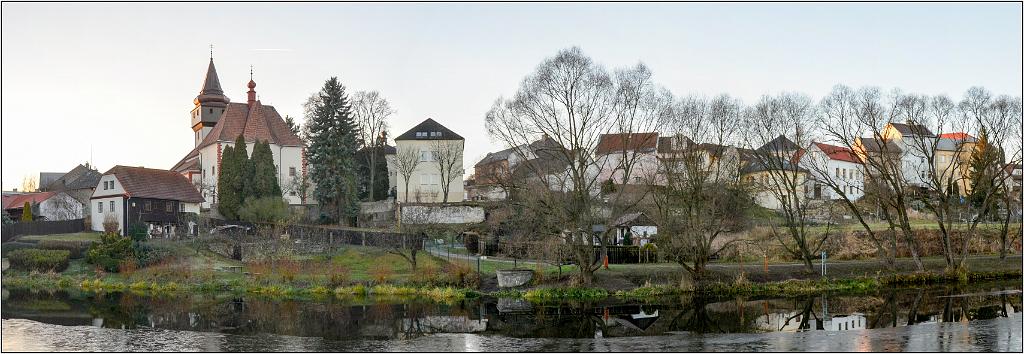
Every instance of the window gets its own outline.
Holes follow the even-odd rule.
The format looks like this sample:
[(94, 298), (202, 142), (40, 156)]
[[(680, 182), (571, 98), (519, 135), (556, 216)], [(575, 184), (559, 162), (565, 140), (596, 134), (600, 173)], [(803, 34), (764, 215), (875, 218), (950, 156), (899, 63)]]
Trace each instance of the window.
[(836, 177), (840, 177), (840, 168), (837, 167), (835, 170), (835, 173)]
[(184, 203), (179, 203), (179, 211), (181, 212), (185, 212), (185, 207)]
[(430, 151), (421, 151), (420, 154), (420, 160), (421, 162), (426, 161), (432, 161), (432, 155)]
[(152, 202), (150, 201), (146, 201), (144, 204), (144, 210), (148, 212), (148, 211), (152, 211)]
[(216, 168), (215, 166), (211, 166), (211, 174), (212, 176), (216, 176)]
[(294, 167), (289, 167), (289, 176), (293, 177), (296, 176), (296, 168)]
[(209, 110), (210, 115), (211, 114), (212, 114), (213, 109), (211, 107)]
[(98, 202), (98, 205), (97, 210), (99, 213), (103, 213), (103, 202)]
[(416, 132), (416, 137), (419, 138), (423, 137), (427, 137), (427, 133), (425, 132)]
[(115, 187), (115, 180), (112, 180), (108, 183), (110, 183), (110, 189), (114, 189)]
[(173, 212), (173, 203), (171, 202), (166, 202), (165, 205), (165, 211), (169, 213)]
[(441, 132), (431, 132), (430, 135), (432, 137), (439, 137), (441, 136)]
[(109, 201), (109, 206), (110, 212), (114, 212), (115, 210), (115, 202), (113, 201)]

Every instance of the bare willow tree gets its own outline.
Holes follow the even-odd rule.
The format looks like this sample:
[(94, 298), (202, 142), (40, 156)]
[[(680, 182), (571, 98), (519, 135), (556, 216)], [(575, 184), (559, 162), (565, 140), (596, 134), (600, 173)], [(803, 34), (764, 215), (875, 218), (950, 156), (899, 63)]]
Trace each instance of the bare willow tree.
[(442, 203), (448, 203), (449, 195), (451, 184), (457, 181), (461, 183), (464, 171), (463, 166), (463, 160), (464, 140), (435, 140), (431, 146), (433, 151), (434, 160), (438, 165), (438, 169), (441, 181)]
[(365, 156), (368, 167), (369, 191), (369, 201), (375, 201), (375, 189), (376, 169), (378, 156), (381, 149), (386, 142), (384, 138), (388, 127), (388, 118), (395, 113), (389, 102), (376, 91), (358, 91), (353, 96), (352, 111), (360, 128), (359, 135), (361, 146), (369, 152)]
[(737, 242), (739, 238), (725, 239), (728, 234), (743, 230), (749, 226), (747, 215), (752, 203), (748, 189), (738, 175), (740, 164), (739, 150), (730, 146), (740, 139), (741, 115), (742, 109), (737, 99), (722, 95), (710, 100), (700, 97), (687, 97), (677, 103), (674, 118), (664, 127), (676, 133), (662, 150), (659, 173), (647, 178), (654, 201), (653, 216), (658, 225), (657, 243), (662, 254), (681, 265), (696, 286), (703, 279), (707, 263), (715, 256)]
[(800, 157), (813, 141), (811, 130), (815, 107), (809, 97), (799, 94), (788, 93), (775, 96), (764, 96), (754, 105), (747, 108), (744, 114), (745, 142), (752, 151), (750, 164), (743, 169), (749, 181), (753, 184), (762, 201), (770, 201), (781, 217), (782, 225), (776, 225), (774, 218), (769, 220), (772, 234), (789, 253), (801, 259), (807, 270), (813, 270), (812, 263), (828, 236), (829, 228), (819, 235), (815, 235), (810, 227), (812, 201), (807, 197), (812, 183), (808, 170), (799, 164)]
[[(856, 158), (860, 180), (867, 178), (857, 191), (862, 195), (859, 203), (843, 186), (850, 184), (839, 175), (831, 173), (826, 160), (810, 158), (805, 165), (814, 172), (816, 181), (830, 189), (839, 199), (862, 227), (865, 233), (878, 250), (879, 257), (888, 270), (895, 270), (895, 261), (898, 254), (898, 242), (895, 226), (891, 226), (888, 231), (880, 231), (873, 227), (869, 220), (870, 213), (878, 208), (865, 209), (864, 205), (877, 206), (884, 197), (875, 194), (880, 187), (868, 188), (869, 183), (878, 183), (878, 174), (884, 171), (891, 171), (890, 166), (899, 166), (899, 154), (895, 152), (884, 152), (886, 145), (868, 147), (873, 151), (869, 157), (863, 150), (863, 142), (859, 139), (867, 134), (880, 135), (880, 129), (873, 129), (885, 115), (877, 89), (868, 88), (857, 91), (842, 85), (837, 85), (819, 104), (816, 123), (823, 138), (851, 151), (862, 151)], [(892, 214), (884, 213), (887, 217)]]
[(395, 158), (396, 169), (398, 173), (402, 178), (404, 185), (404, 202), (408, 203), (409, 191), (409, 184), (412, 176), (420, 163), (419, 151), (414, 148), (408, 147), (397, 150)]
[[(570, 250), (571, 257), (579, 269), (581, 282), (592, 282), (593, 274), (600, 264), (594, 256), (594, 247), (600, 243), (591, 230), (600, 213), (596, 195), (597, 173), (593, 155), (601, 135), (613, 129), (615, 121), (615, 87), (610, 75), (577, 47), (562, 50), (554, 57), (545, 59), (536, 69), (521, 82), (519, 90), (512, 99), (498, 98), (487, 114), (486, 120), (489, 136), (511, 147), (522, 147), (546, 135), (562, 147), (551, 150), (548, 159), (565, 161), (565, 168), (560, 172), (552, 172), (526, 163), (521, 168), (529, 169), (542, 188), (533, 188), (527, 197), (536, 201), (533, 212), (546, 214), (552, 224), (548, 229), (558, 230)], [(522, 151), (516, 151), (523, 156), (529, 155)]]

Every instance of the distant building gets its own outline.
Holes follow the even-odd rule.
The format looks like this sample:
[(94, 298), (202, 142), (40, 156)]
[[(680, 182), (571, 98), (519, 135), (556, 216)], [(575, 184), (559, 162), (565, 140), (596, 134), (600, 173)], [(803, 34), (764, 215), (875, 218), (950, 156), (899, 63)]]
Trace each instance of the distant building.
[(119, 230), (123, 236), (128, 226), (139, 225), (145, 227), (154, 234), (173, 234), (176, 226), (181, 224), (183, 213), (199, 213), (201, 204), (205, 200), (192, 183), (184, 176), (174, 171), (125, 166), (115, 166), (102, 175), (91, 199), (92, 208), (91, 223), (93, 231), (104, 231), (104, 221), (112, 221), (117, 223)]
[(83, 207), (81, 217), (89, 217), (90, 213), (90, 205), (89, 201), (102, 173), (100, 173), (87, 163), (77, 166), (53, 181), (43, 188), (47, 191), (64, 192), (80, 203)]
[(33, 220), (54, 221), (79, 219), (83, 217), (83, 204), (72, 197), (67, 193), (62, 191), (58, 192), (50, 191), (48, 192), (38, 192), (13, 195), (8, 195), (3, 197), (3, 208), (13, 220), (19, 220), (24, 212), (24, 206), (27, 201), (32, 209)]
[[(464, 138), (430, 118), (395, 138), (397, 155), (407, 151), (415, 151), (419, 157), (415, 172), (409, 177), (409, 201), (423, 203), (441, 203), (444, 199), (441, 183), (448, 183), (448, 202), (461, 202), (465, 196), (463, 178), (463, 164)], [(450, 182), (442, 181), (438, 160), (439, 149), (443, 149), (448, 147), (458, 152), (458, 160), (452, 171), (458, 176)], [(396, 196), (398, 201), (406, 201), (405, 178), (398, 172), (395, 179), (397, 190)], [(391, 163), (396, 163), (392, 157), (389, 161), (389, 171), (393, 170), (397, 171), (397, 167), (393, 168)]]
[[(467, 200), (504, 200), (508, 198), (510, 190), (515, 183), (513, 179), (515, 170), (524, 162), (535, 159), (539, 157), (551, 160), (558, 160), (562, 147), (557, 142), (544, 134), (542, 138), (529, 144), (509, 148), (496, 152), (489, 153), (474, 166), (474, 172), (472, 176), (467, 182)], [(523, 170), (520, 175), (528, 175)]]
[(839, 194), (821, 181), (830, 180), (853, 202), (864, 196), (864, 177), (863, 166), (860, 160), (853, 151), (847, 148), (828, 144), (815, 142), (801, 154), (800, 165), (807, 167), (811, 171), (815, 181), (812, 192), (812, 198), (834, 200), (841, 198)]
[[(659, 163), (657, 154), (658, 132), (646, 132), (643, 133), (602, 134), (595, 149), (595, 164), (600, 171), (597, 178), (600, 184), (610, 180), (617, 184), (646, 184), (658, 170)], [(629, 175), (627, 179), (627, 167)]]
[(241, 135), (245, 138), (247, 152), (251, 155), (256, 141), (269, 141), (272, 153), (277, 179), (289, 204), (312, 204), (312, 186), (303, 194), (299, 187), (299, 182), (307, 173), (304, 142), (288, 126), (273, 106), (262, 104), (257, 98), (255, 90), (256, 84), (252, 79), (248, 84), (247, 103), (232, 103), (221, 88), (212, 57), (201, 90), (193, 102), (195, 106), (191, 112), (191, 127), (194, 133), (195, 148), (170, 169), (183, 175), (200, 190), (205, 201), (202, 206), (208, 208), (217, 202), (218, 188), (217, 184), (223, 148), (234, 145), (237, 137)]

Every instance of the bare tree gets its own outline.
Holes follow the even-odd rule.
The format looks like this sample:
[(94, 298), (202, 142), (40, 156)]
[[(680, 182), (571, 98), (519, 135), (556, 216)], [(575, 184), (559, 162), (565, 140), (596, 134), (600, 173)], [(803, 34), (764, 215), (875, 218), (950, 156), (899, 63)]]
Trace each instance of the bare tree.
[(464, 140), (436, 140), (432, 145), (434, 160), (438, 165), (441, 182), (442, 203), (447, 203), (448, 201), (451, 184), (457, 181), (461, 182), (464, 173), (463, 164), (463, 158)]
[[(571, 257), (580, 271), (580, 280), (585, 283), (592, 281), (593, 273), (600, 264), (594, 256), (594, 246), (599, 243), (592, 233), (592, 227), (598, 218), (596, 193), (597, 181), (595, 163), (592, 157), (601, 134), (608, 132), (614, 127), (615, 88), (610, 75), (577, 47), (559, 51), (555, 57), (545, 59), (536, 70), (524, 79), (516, 95), (510, 99), (499, 98), (487, 114), (487, 128), (491, 137), (512, 147), (526, 146), (546, 134), (562, 147), (550, 151), (549, 159), (565, 162), (564, 172), (556, 173), (532, 164), (523, 165), (541, 186), (530, 190), (529, 196), (537, 207), (534, 212), (545, 213), (552, 224), (548, 229), (558, 230), (571, 252)], [(523, 156), (528, 156), (522, 151), (516, 151)]]
[(1000, 258), (1005, 259), (1008, 249), (1007, 243), (1008, 239), (1009, 225), (1014, 215), (1014, 209), (1020, 209), (1020, 192), (1014, 189), (1013, 171), (1022, 164), (1022, 144), (1024, 144), (1024, 136), (1022, 136), (1022, 106), (1020, 97), (998, 96), (990, 106), (992, 111), (991, 117), (993, 122), (986, 124), (999, 127), (993, 130), (1005, 130), (1004, 135), (1001, 140), (997, 138), (992, 140), (993, 145), (1000, 147), (1000, 178), (996, 179), (994, 188), (997, 188), (1004, 213), (1001, 217), (1000, 238)]
[(729, 147), (739, 139), (741, 109), (739, 101), (725, 95), (710, 100), (700, 97), (689, 97), (679, 101), (675, 117), (666, 127), (676, 133), (660, 158), (660, 172), (647, 178), (654, 201), (653, 215), (658, 224), (657, 243), (664, 256), (682, 265), (696, 286), (703, 279), (707, 263), (716, 255), (736, 242), (738, 238), (722, 240), (726, 234), (744, 230), (748, 225), (746, 213), (752, 203), (747, 186), (738, 178), (739, 158), (737, 149)]
[(813, 235), (809, 229), (811, 202), (807, 195), (812, 184), (808, 171), (798, 163), (802, 154), (813, 141), (810, 130), (815, 108), (808, 97), (797, 94), (783, 94), (776, 96), (765, 96), (757, 103), (746, 110), (744, 124), (747, 128), (745, 142), (751, 150), (752, 162), (747, 168), (749, 180), (760, 194), (774, 200), (785, 230), (780, 233), (773, 219), (769, 220), (772, 234), (779, 240), (784, 249), (802, 260), (807, 270), (813, 270), (812, 261), (829, 235), (827, 231), (821, 235)]
[(404, 202), (408, 203), (409, 191), (409, 183), (412, 176), (415, 172), (420, 162), (419, 151), (410, 147), (406, 147), (397, 151), (395, 158), (395, 162), (397, 171), (402, 177), (404, 182), (404, 194), (405, 198)]
[(359, 132), (359, 138), (363, 147), (369, 150), (369, 154), (365, 154), (369, 168), (369, 201), (376, 201), (374, 193), (376, 165), (379, 149), (387, 142), (381, 138), (388, 129), (387, 119), (396, 112), (390, 105), (388, 101), (382, 97), (378, 91), (358, 91), (353, 96), (352, 111), (360, 127)]
[(36, 177), (32, 176), (27, 176), (23, 178), (22, 189), (23, 192), (33, 192), (37, 191), (38, 187), (38, 182)]

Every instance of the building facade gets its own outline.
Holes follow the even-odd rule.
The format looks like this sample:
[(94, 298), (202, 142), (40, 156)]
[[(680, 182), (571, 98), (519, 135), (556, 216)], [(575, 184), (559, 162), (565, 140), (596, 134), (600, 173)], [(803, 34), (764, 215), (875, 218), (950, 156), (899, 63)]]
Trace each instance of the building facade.
[(124, 236), (129, 227), (136, 225), (144, 227), (152, 234), (174, 234), (177, 227), (182, 225), (184, 213), (199, 214), (200, 204), (204, 201), (201, 194), (187, 178), (174, 171), (125, 166), (115, 166), (102, 175), (90, 201), (92, 205), (91, 226), (94, 231), (104, 231), (104, 222), (115, 222), (120, 233)]
[[(417, 157), (414, 170), (408, 179), (408, 193), (406, 189), (406, 177), (401, 173), (396, 174), (396, 200), (402, 202), (406, 201), (421, 203), (439, 203), (447, 199), (448, 202), (460, 202), (465, 197), (463, 179), (463, 166), (464, 138), (430, 118), (429, 118), (413, 128), (395, 138), (396, 155), (401, 154), (415, 153)], [(445, 156), (454, 160), (455, 164), (451, 167), (453, 179), (444, 182), (439, 161), (445, 160)], [(398, 166), (401, 157), (388, 158), (389, 170), (401, 171)], [(446, 198), (441, 184), (445, 182), (448, 186), (448, 193)], [(393, 169), (391, 163), (396, 164)]]

